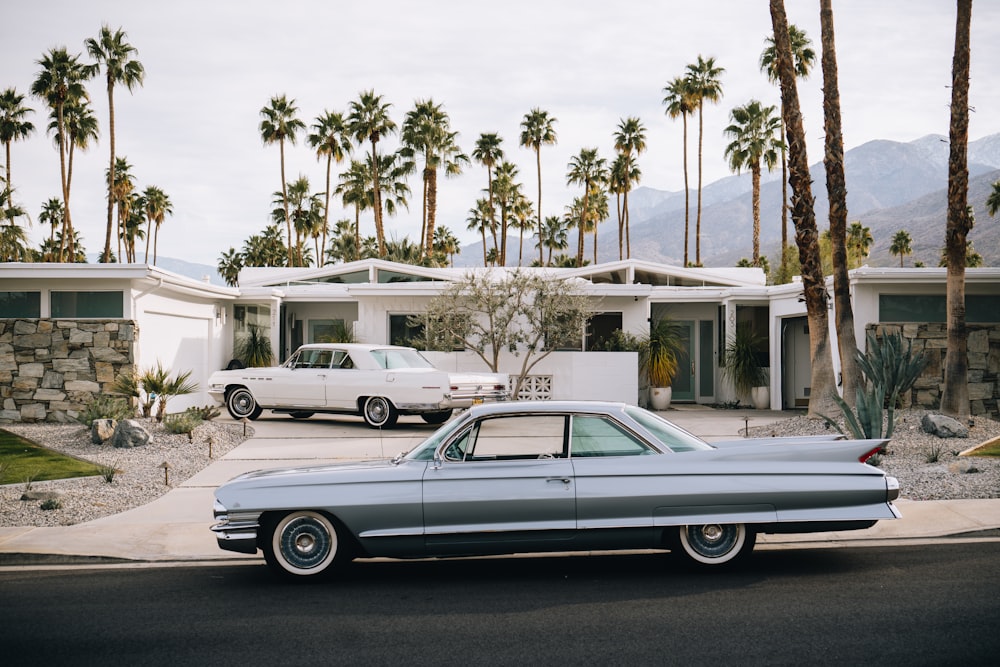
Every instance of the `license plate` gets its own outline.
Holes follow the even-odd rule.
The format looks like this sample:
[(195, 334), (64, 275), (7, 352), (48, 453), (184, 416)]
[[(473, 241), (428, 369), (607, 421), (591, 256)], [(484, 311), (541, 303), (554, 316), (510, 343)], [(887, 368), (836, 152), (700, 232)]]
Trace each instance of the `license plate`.
[(475, 405), (479, 405), (484, 403), (484, 399), (481, 397), (474, 397), (472, 400), (472, 404)]

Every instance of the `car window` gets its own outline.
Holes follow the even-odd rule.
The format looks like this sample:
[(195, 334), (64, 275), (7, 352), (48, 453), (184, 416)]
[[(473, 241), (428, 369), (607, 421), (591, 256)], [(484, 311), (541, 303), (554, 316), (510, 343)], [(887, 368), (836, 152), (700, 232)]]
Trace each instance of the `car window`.
[(395, 349), (387, 348), (371, 350), (370, 354), (378, 365), (380, 367), (387, 370), (405, 368), (433, 368), (432, 364), (415, 350), (411, 349)]
[(576, 415), (572, 417), (571, 457), (626, 456), (652, 454), (656, 452), (636, 437), (608, 418), (596, 416), (582, 416)]
[(329, 350), (311, 349), (299, 350), (290, 361), (289, 365), (293, 368), (329, 368), (332, 356), (332, 352)]
[(465, 457), (466, 461), (553, 458), (565, 457), (565, 429), (566, 417), (561, 415), (507, 415), (481, 420), (470, 433), (470, 445)]
[(340, 350), (336, 350), (333, 354), (332, 365), (333, 368), (349, 369), (354, 367), (353, 362), (348, 354), (344, 351)]
[(712, 446), (697, 437), (653, 413), (641, 408), (631, 406), (626, 408), (626, 413), (654, 436), (665, 446), (674, 452), (680, 452), (706, 450), (714, 449)]

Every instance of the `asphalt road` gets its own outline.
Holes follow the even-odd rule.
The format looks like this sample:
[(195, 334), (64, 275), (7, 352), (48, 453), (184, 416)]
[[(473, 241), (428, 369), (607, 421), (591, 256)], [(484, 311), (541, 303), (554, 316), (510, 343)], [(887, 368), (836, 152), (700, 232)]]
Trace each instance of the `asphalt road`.
[(0, 649), (4, 665), (105, 665), (346, 664), (385, 665), (739, 664), (994, 665), (1000, 652), (1000, 541), (919, 546), (759, 550), (743, 565), (726, 572), (693, 573), (666, 555), (651, 554), (417, 562), (357, 562), (337, 579), (303, 585), (278, 582), (262, 565), (0, 571)]

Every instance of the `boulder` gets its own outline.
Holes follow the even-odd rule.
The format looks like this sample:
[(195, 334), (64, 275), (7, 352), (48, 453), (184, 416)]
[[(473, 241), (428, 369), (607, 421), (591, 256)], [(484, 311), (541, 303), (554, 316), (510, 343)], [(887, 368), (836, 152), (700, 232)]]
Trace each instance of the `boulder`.
[(93, 444), (103, 444), (113, 437), (117, 423), (115, 419), (97, 419), (92, 423), (91, 432), (91, 440)]
[(152, 435), (136, 420), (123, 420), (118, 422), (111, 438), (111, 445), (117, 448), (129, 448), (146, 445), (152, 442)]
[(949, 472), (957, 474), (970, 474), (977, 473), (980, 471), (971, 460), (959, 460), (949, 464), (948, 468)]
[(60, 500), (62, 496), (59, 492), (51, 491), (33, 490), (29, 489), (23, 493), (20, 499), (23, 501), (35, 501)]
[(921, 425), (924, 431), (941, 438), (967, 438), (969, 434), (968, 428), (955, 419), (939, 414), (931, 414), (929, 413), (924, 415), (921, 421)]

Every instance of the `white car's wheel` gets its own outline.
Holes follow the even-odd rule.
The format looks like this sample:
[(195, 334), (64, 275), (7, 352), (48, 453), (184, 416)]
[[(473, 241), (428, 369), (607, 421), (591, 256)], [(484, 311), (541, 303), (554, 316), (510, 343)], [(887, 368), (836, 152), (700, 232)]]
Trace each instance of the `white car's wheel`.
[(258, 404), (250, 391), (245, 387), (240, 386), (230, 390), (226, 396), (226, 407), (233, 419), (240, 420), (247, 418), (254, 420), (258, 418), (262, 412), (262, 408)]
[(343, 547), (336, 528), (332, 520), (320, 512), (299, 510), (288, 513), (274, 522), (270, 535), (265, 535), (266, 540), (263, 545), (265, 560), (272, 569), (283, 576), (316, 576), (328, 571), (337, 560)]
[(687, 558), (700, 565), (717, 566), (735, 561), (752, 551), (755, 543), (755, 533), (747, 528), (745, 524), (706, 524), (679, 527), (679, 544), (681, 550)]
[(365, 399), (362, 410), (362, 415), (366, 423), (373, 428), (388, 428), (393, 426), (396, 422), (398, 418), (398, 413), (394, 406), (387, 398), (379, 396), (374, 396)]

